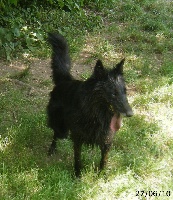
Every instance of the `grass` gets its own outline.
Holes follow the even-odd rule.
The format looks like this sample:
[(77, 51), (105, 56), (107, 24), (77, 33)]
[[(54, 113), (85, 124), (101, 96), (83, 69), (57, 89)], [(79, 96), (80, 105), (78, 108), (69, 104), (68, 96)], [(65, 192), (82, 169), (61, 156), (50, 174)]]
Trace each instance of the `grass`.
[[(73, 157), (72, 142), (68, 140), (58, 141), (57, 154), (50, 158), (46, 155), (52, 138), (52, 131), (46, 127), (46, 106), (48, 99), (48, 93), (45, 87), (50, 91), (52, 87), (50, 80), (46, 78), (35, 84), (31, 71), (32, 65), (23, 70), (8, 77), (0, 77), (0, 124), (0, 199), (7, 200), (30, 199), (34, 200), (41, 199), (80, 199), (87, 200), (92, 199), (96, 200), (107, 199), (158, 199), (160, 193), (160, 199), (170, 199), (173, 195), (173, 130), (172, 126), (173, 120), (173, 85), (172, 42), (172, 15), (173, 5), (171, 1), (152, 1), (144, 0), (142, 1), (115, 1), (114, 5), (98, 12), (99, 26), (87, 20), (95, 14), (93, 8), (86, 10), (88, 18), (77, 19), (75, 24), (76, 14), (68, 12), (63, 14), (64, 23), (58, 21), (59, 12), (53, 9), (51, 15), (55, 17), (54, 24), (47, 28), (51, 30), (56, 22), (62, 24), (61, 28), (66, 31), (62, 33), (67, 36), (70, 43), (73, 62), (78, 62), (92, 67), (96, 59), (100, 57), (109, 68), (123, 57), (126, 57), (125, 74), (128, 90), (128, 97), (135, 114), (131, 119), (123, 119), (123, 127), (116, 134), (109, 158), (108, 166), (103, 174), (97, 175), (97, 168), (99, 164), (100, 152), (98, 148), (91, 149), (84, 146), (82, 154), (84, 165), (81, 180), (75, 179), (73, 169)], [(39, 54), (32, 54), (32, 56), (48, 55), (50, 51), (44, 42), (45, 48), (41, 48)], [(87, 69), (80, 75), (85, 80), (91, 74)], [(74, 23), (69, 27), (63, 28), (67, 20)], [(31, 94), (28, 84), (34, 90)], [(74, 34), (78, 33), (79, 37), (74, 38)], [(83, 31), (81, 27), (85, 27), (85, 35)], [(15, 80), (24, 83), (19, 84)], [(43, 15), (47, 16), (46, 10)], [(156, 191), (150, 194), (149, 191)], [(143, 195), (141, 191), (146, 191)]]

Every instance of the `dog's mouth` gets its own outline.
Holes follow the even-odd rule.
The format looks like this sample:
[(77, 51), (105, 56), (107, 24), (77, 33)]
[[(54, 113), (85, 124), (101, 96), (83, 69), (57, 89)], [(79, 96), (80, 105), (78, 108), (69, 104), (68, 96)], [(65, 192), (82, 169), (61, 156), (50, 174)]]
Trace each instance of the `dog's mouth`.
[(114, 132), (118, 131), (121, 127), (121, 125), (122, 119), (120, 114), (114, 114), (111, 120), (110, 127), (110, 129)]

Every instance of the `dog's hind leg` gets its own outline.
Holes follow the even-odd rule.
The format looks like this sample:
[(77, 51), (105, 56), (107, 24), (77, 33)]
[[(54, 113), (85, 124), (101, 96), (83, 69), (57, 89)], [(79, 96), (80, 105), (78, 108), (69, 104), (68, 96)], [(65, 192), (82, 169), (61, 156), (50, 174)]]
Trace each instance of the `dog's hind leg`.
[(54, 152), (55, 154), (56, 148), (56, 144), (58, 139), (63, 139), (67, 138), (69, 130), (68, 132), (68, 129), (63, 126), (60, 127), (60, 125), (58, 130), (56, 127), (56, 131), (54, 128), (54, 134), (52, 142), (50, 147), (48, 153), (49, 156), (53, 154)]
[(81, 155), (82, 143), (75, 141), (74, 144), (74, 165), (75, 173), (76, 177), (80, 177), (81, 173)]
[(56, 149), (56, 144), (58, 137), (57, 139), (57, 135), (55, 131), (54, 134), (52, 142), (48, 152), (49, 157), (50, 156), (54, 153), (55, 153)]
[(49, 118), (48, 119), (48, 126), (54, 130), (54, 134), (52, 142), (48, 152), (48, 155), (52, 155), (55, 151), (56, 149), (56, 145), (57, 139), (64, 139), (68, 137), (68, 135), (69, 131), (67, 127), (64, 119), (64, 115), (63, 111), (61, 107), (54, 107), (54, 104), (49, 104), (48, 109), (48, 114)]

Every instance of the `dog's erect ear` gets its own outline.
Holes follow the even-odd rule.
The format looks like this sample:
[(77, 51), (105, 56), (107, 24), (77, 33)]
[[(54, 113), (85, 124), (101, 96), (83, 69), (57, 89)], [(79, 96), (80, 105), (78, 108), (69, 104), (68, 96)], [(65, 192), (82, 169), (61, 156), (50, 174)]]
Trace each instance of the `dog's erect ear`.
[(123, 74), (123, 67), (125, 60), (125, 58), (123, 59), (118, 63), (114, 69), (115, 72), (119, 74)]
[(94, 73), (95, 77), (100, 78), (104, 76), (105, 74), (105, 70), (103, 65), (101, 61), (102, 60), (97, 60), (94, 70)]
[(97, 60), (95, 68), (104, 69), (104, 67), (101, 60)]

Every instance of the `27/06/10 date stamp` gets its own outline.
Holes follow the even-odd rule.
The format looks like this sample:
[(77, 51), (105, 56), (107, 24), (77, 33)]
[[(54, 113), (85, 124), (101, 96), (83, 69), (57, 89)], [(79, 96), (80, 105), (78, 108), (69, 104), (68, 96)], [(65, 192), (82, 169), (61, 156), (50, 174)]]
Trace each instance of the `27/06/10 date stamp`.
[(140, 197), (144, 196), (142, 197), (148, 197), (146, 196), (153, 197), (158, 197), (165, 196), (170, 197), (171, 195), (171, 191), (153, 191), (155, 190), (151, 191), (146, 191), (142, 190), (140, 191), (136, 191), (136, 196)]

